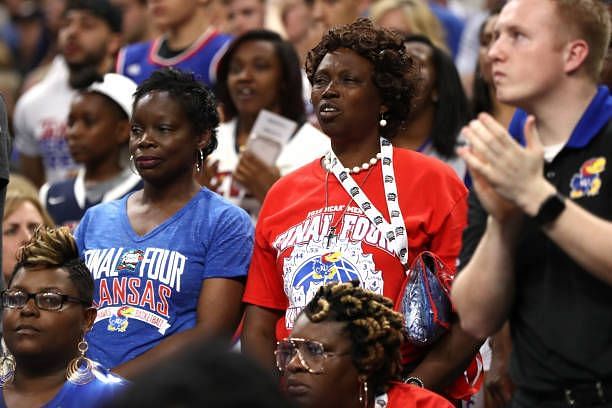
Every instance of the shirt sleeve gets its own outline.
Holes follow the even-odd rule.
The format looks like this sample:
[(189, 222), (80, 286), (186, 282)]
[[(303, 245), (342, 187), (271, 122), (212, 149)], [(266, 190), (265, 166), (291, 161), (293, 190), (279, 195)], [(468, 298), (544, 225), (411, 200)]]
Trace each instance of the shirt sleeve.
[(265, 219), (268, 212), (267, 208), (273, 205), (267, 205), (274, 202), (274, 190), (272, 194), (268, 194), (261, 211), (255, 234), (255, 244), (244, 296), (242, 301), (255, 305), (278, 310), (285, 310), (288, 306), (288, 301), (284, 289), (282, 276), (277, 271), (277, 251), (266, 238), (266, 224)]
[(77, 226), (74, 232), (74, 236), (79, 254), (82, 256), (85, 245), (84, 241), (87, 225), (89, 221), (89, 217), (90, 211), (86, 211), (83, 217)]
[(232, 208), (231, 211), (227, 211), (210, 236), (212, 237), (211, 242), (207, 243), (208, 251), (206, 258), (206, 264), (203, 273), (202, 279), (213, 278), (233, 278), (246, 276), (249, 268), (253, 247), (253, 227), (249, 216), (242, 209)]
[(461, 185), (463, 191), (461, 195), (455, 196), (454, 205), (451, 206), (449, 211), (432, 240), (431, 249), (452, 271), (456, 270), (457, 264), (462, 242), (462, 233), (467, 222), (467, 190)]
[(462, 245), (459, 259), (458, 270), (460, 270), (468, 264), (485, 232), (488, 214), (481, 205), (475, 192), (471, 190), (468, 199), (468, 223), (463, 232), (462, 239)]
[(37, 140), (34, 135), (34, 130), (28, 122), (27, 115), (27, 107), (23, 105), (28, 102), (22, 98), (18, 102), (15, 108), (14, 117), (14, 126), (15, 136), (14, 143), (15, 147), (19, 152), (28, 156), (40, 156), (40, 151)]

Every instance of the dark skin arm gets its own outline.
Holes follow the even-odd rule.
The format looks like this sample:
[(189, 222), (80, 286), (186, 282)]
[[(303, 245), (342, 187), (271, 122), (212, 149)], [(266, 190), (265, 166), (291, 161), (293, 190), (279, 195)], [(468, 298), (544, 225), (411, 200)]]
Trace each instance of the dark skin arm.
[(46, 179), (45, 174), (42, 158), (39, 156), (28, 156), (20, 153), (20, 162), (19, 164), (21, 173), (27, 178), (34, 183), (37, 188), (40, 188), (44, 183)]
[(265, 308), (249, 304), (246, 306), (244, 326), (241, 339), (242, 351), (248, 354), (259, 362), (263, 367), (271, 372), (276, 372), (276, 368), (274, 356), (274, 352), (276, 345), (276, 335), (275, 331), (277, 321), (282, 317), (283, 312), (279, 310)]
[(244, 289), (244, 279), (209, 278), (204, 281), (201, 288), (198, 304), (196, 326), (191, 329), (172, 335), (150, 350), (134, 359), (114, 368), (113, 371), (127, 379), (131, 379), (152, 369), (158, 364), (170, 358), (190, 346), (200, 343), (209, 338), (224, 338), (229, 342), (239, 323), (242, 313), (242, 305), (241, 300)]
[(453, 383), (463, 372), (477, 353), (483, 341), (474, 338), (462, 330), (458, 321), (451, 324), (451, 329), (433, 346), (424, 359), (409, 375), (418, 377), (422, 380), (426, 388), (441, 393), (443, 389)]
[(280, 172), (278, 168), (265, 164), (250, 152), (246, 151), (241, 154), (240, 160), (233, 174), (234, 179), (244, 187), (261, 203), (264, 199), (268, 191), (271, 187), (280, 177)]

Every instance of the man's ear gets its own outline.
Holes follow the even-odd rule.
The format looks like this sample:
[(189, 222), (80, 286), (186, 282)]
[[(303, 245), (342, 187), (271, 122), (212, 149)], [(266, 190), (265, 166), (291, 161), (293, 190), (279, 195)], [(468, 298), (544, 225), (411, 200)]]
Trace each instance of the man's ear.
[(575, 72), (584, 65), (584, 63), (590, 51), (589, 46), (587, 42), (581, 39), (577, 39), (569, 42), (565, 47), (564, 52), (564, 69), (567, 74), (570, 74)]

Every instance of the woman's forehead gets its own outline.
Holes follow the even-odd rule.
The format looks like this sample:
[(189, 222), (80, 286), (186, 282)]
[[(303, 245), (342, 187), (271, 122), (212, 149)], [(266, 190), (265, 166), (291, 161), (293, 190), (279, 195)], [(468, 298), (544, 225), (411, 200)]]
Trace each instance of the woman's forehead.
[(69, 277), (69, 273), (65, 269), (56, 267), (46, 268), (26, 268), (22, 267), (17, 272), (13, 278), (10, 285), (11, 288), (18, 287), (33, 293), (44, 289), (55, 288), (66, 290), (76, 290)]
[(345, 323), (332, 320), (324, 320), (320, 322), (312, 322), (303, 312), (296, 320), (292, 331), (290, 337), (303, 338), (309, 340), (314, 340), (326, 344), (346, 338), (348, 342), (348, 337), (344, 331), (346, 325)]

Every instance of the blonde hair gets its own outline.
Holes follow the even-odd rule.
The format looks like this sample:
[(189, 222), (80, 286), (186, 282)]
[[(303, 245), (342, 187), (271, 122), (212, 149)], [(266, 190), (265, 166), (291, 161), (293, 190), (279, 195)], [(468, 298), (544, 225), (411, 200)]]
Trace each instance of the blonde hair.
[(55, 224), (50, 216), (39, 200), (36, 187), (27, 179), (21, 175), (11, 174), (9, 178), (7, 189), (4, 210), (3, 219), (5, 219), (18, 209), (24, 202), (29, 202), (35, 207), (40, 214), (44, 225), (48, 227), (53, 227)]
[(77, 245), (69, 227), (51, 228), (42, 225), (34, 233), (30, 240), (19, 249), (17, 258), (18, 262), (9, 283), (9, 287), (17, 270), (22, 268), (33, 269), (61, 268), (67, 271), (70, 279), (79, 293), (79, 297), (90, 305), (92, 305), (94, 285), (92, 276), (83, 261), (79, 256)]
[(611, 37), (611, 17), (608, 9), (603, 1), (595, 0), (552, 0), (556, 6), (558, 15), (562, 23), (564, 32), (570, 31), (570, 37), (579, 38), (587, 42), (589, 48), (589, 52), (584, 62), (584, 66), (589, 76), (598, 82), (610, 43)]
[(401, 10), (405, 20), (412, 32), (402, 34), (420, 34), (425, 36), (431, 40), (434, 45), (448, 53), (448, 47), (445, 40), (445, 31), (437, 18), (432, 12), (427, 4), (422, 0), (379, 0), (371, 7), (370, 16), (377, 25), (386, 13), (397, 10)]

